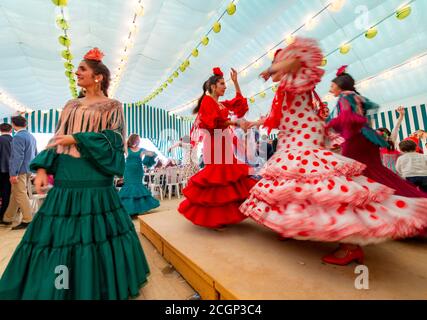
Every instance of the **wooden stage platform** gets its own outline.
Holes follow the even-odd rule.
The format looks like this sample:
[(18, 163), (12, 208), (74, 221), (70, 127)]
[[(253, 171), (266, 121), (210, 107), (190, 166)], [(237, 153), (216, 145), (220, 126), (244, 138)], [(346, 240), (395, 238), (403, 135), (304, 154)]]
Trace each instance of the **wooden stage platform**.
[(427, 242), (423, 240), (410, 240), (389, 242), (365, 248), (366, 258), (365, 264), (369, 272), (369, 290), (356, 289), (355, 280), (360, 275), (355, 273), (356, 263), (343, 267), (323, 264), (320, 258), (334, 249), (337, 244), (330, 244), (291, 240), (279, 241), (275, 233), (248, 219), (238, 225), (230, 226), (223, 231), (208, 230), (194, 225), (177, 212), (178, 200), (164, 201), (157, 212), (139, 217), (141, 233), (152, 242), (157, 249), (204, 299), (249, 299), (254, 300), (275, 299), (427, 299)]

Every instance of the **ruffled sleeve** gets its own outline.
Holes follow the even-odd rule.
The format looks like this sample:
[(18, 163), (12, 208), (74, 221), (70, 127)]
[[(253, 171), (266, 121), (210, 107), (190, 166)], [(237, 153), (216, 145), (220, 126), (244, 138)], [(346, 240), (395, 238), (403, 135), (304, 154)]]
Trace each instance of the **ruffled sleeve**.
[(263, 126), (267, 129), (269, 134), (274, 129), (279, 127), (280, 122), (283, 115), (283, 104), (286, 98), (287, 105), (296, 95), (311, 91), (313, 91), (315, 87), (320, 81), (325, 72), (324, 70), (320, 68), (323, 58), (322, 52), (316, 40), (312, 39), (297, 37), (293, 43), (278, 53), (276, 61), (292, 59), (298, 59), (301, 65), (300, 69), (295, 73), (288, 73), (283, 76), (281, 80), (271, 107), (271, 110), (265, 121)]
[(200, 109), (198, 114), (198, 118), (200, 122), (198, 127), (205, 129), (213, 129), (218, 128), (218, 125), (221, 120), (221, 115), (219, 111), (219, 108), (217, 104), (213, 99), (213, 98), (209, 96), (205, 96), (202, 101)]
[(123, 150), (123, 143), (122, 136), (116, 132), (111, 130), (106, 130), (99, 133), (89, 132), (75, 133), (73, 136), (77, 142), (77, 148), (82, 157), (86, 158), (94, 165), (103, 172), (109, 175), (123, 176), (125, 166), (125, 162)]
[(34, 172), (38, 171), (37, 170), (42, 168), (46, 170), (48, 174), (55, 174), (56, 172), (56, 160), (58, 156), (55, 149), (51, 148), (44, 150), (37, 155), (32, 161), (30, 164), (30, 170)]
[(246, 97), (245, 99), (242, 94), (238, 92), (234, 98), (230, 100), (222, 101), (221, 103), (229, 110), (235, 114), (238, 118), (242, 118), (246, 113), (249, 109), (247, 101)]
[(387, 147), (388, 143), (377, 134), (368, 124), (368, 119), (365, 117), (363, 104), (367, 101), (374, 106), (375, 104), (364, 98), (354, 93), (349, 94), (345, 93), (340, 96), (336, 108), (331, 116), (337, 114), (336, 117), (329, 120), (327, 127), (333, 129), (341, 135), (344, 139), (348, 139), (361, 132), (366, 139), (380, 147)]
[(341, 95), (338, 100), (336, 108), (336, 112), (337, 116), (329, 121), (328, 126), (329, 128), (333, 128), (336, 132), (340, 133), (344, 138), (349, 138), (360, 131), (363, 126), (367, 123), (367, 118), (364, 116), (353, 111), (352, 103), (354, 102), (350, 95)]
[(147, 167), (149, 168), (155, 165), (156, 162), (155, 161), (156, 156), (149, 156), (145, 155), (142, 161), (142, 164)]
[(324, 70), (320, 68), (323, 58), (322, 52), (316, 40), (312, 39), (297, 37), (293, 43), (280, 52), (276, 58), (277, 61), (279, 61), (297, 58), (301, 63), (301, 67), (296, 74), (290, 74), (292, 73), (285, 74), (281, 81), (280, 89), (298, 94), (313, 90), (320, 81), (325, 72)]

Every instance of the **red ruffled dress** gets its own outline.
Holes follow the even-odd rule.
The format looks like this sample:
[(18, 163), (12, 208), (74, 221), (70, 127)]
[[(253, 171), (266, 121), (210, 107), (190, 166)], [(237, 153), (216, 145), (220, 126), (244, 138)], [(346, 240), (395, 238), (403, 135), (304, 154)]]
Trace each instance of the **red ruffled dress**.
[(232, 130), (224, 124), (230, 120), (230, 112), (241, 118), (248, 110), (247, 101), (239, 92), (233, 100), (224, 101), (219, 104), (210, 96), (204, 96), (198, 115), (192, 130), (192, 139), (198, 140), (201, 136), (203, 140), (203, 156), (205, 168), (190, 178), (188, 185), (183, 191), (186, 199), (180, 203), (178, 211), (195, 224), (210, 228), (217, 228), (226, 225), (239, 223), (247, 217), (239, 211), (239, 206), (249, 195), (249, 191), (257, 181), (249, 178), (249, 168), (246, 164), (238, 163), (233, 152), (233, 137)]
[(317, 115), (312, 102), (312, 92), (323, 75), (323, 71), (319, 67), (322, 61), (322, 54), (315, 40), (299, 38), (282, 52), (282, 59), (298, 57), (302, 63), (302, 67), (296, 75), (286, 75), (279, 86), (269, 117), (265, 123), (270, 129), (275, 127), (279, 129), (277, 151), (261, 171), (262, 179), (252, 188), (250, 196), (240, 208), (244, 214), (277, 232), (283, 237), (307, 240), (364, 244), (379, 242), (386, 239), (407, 237), (419, 234), (427, 224), (427, 202), (423, 199), (416, 199), (393, 195), (394, 190), (362, 175), (365, 165), (359, 162), (332, 152), (324, 148), (325, 132), (325, 124)]

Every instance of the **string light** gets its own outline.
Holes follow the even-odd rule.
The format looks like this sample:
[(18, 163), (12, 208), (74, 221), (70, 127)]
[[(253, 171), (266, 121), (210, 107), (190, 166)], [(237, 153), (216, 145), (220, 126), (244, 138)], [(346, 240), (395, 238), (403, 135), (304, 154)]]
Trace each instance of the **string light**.
[[(190, 64), (190, 57), (196, 58), (199, 54), (199, 49), (202, 45), (206, 47), (209, 43), (209, 37), (208, 37), (211, 32), (218, 33), (221, 31), (221, 24), (220, 22), (224, 15), (228, 13), (229, 16), (233, 15), (236, 11), (236, 4), (239, 2), (236, 0), (232, 0), (230, 3), (206, 34), (202, 38), (196, 46), (188, 55), (180, 65), (179, 67), (175, 68), (175, 71), (173, 75), (175, 78), (178, 77), (178, 69), (182, 74), (186, 71)], [(153, 93), (143, 99), (142, 103), (146, 103), (156, 97), (158, 93), (153, 95)], [(160, 83), (165, 83), (167, 80), (166, 80)], [(172, 76), (168, 76), (168, 80), (171, 77)], [(196, 51), (197, 50), (197, 54), (194, 54)], [(212, 16), (213, 14), (216, 12), (212, 12)], [(158, 89), (154, 91), (156, 93)], [(162, 92), (163, 90), (159, 91)]]
[(306, 29), (310, 31), (311, 30), (312, 30), (316, 27), (317, 23), (317, 19), (315, 18), (309, 18), (305, 24)]
[[(293, 32), (287, 35), (284, 40), (281, 41), (273, 47), (268, 50), (260, 57), (256, 59), (238, 72), (239, 74), (245, 71), (252, 66), (255, 65), (255, 67), (259, 66), (259, 61), (267, 55), (271, 55), (272, 51), (284, 42), (289, 45), (295, 41), (295, 37), (296, 32), (300, 30), (308, 24), (317, 24), (316, 20), (324, 11), (329, 10), (333, 12), (338, 12), (344, 6), (345, 0), (336, 0), (329, 3), (312, 17), (310, 18), (303, 24)], [(324, 56), (324, 62), (322, 62), (322, 66), (325, 66), (327, 63), (327, 57), (338, 51), (339, 51), (343, 54), (347, 54), (351, 49), (351, 43), (360, 37), (365, 35), (366, 31), (364, 31), (357, 35), (352, 39), (342, 44), (337, 48), (333, 50)], [(371, 28), (374, 28), (383, 22), (396, 14), (396, 10), (392, 13), (372, 26)], [(188, 107), (188, 103), (176, 109), (172, 110), (172, 112), (180, 112), (185, 111)], [(407, 3), (401, 6), (400, 8), (404, 8), (408, 7), (412, 3), (417, 0), (412, 0)]]
[[(287, 35), (284, 40), (281, 41), (277, 44), (271, 48), (265, 53), (258, 58), (255, 59), (245, 67), (238, 72), (238, 74), (242, 74), (243, 72), (247, 72), (247, 71), (250, 67), (254, 66), (254, 68), (258, 68), (262, 65), (261, 64), (260, 60), (266, 56), (269, 55), (271, 58), (271, 54), (274, 58), (275, 49), (284, 42), (285, 42), (289, 45), (293, 43), (294, 42), (296, 38), (295, 33), (306, 25), (304, 23), (293, 32)], [(309, 18), (309, 21), (314, 20), (329, 7), (332, 5), (332, 1), (324, 7), (318, 12), (316, 14)], [(184, 111), (188, 109), (189, 109), (189, 104), (191, 104), (191, 101), (183, 106), (177, 108), (171, 111), (176, 113)], [(231, 80), (229, 79), (228, 78), (227, 82)]]
[(336, 0), (332, 2), (329, 8), (329, 10), (333, 12), (337, 12), (341, 10), (345, 3), (345, 0)]
[(1, 89), (0, 90), (0, 102), (15, 110), (20, 112), (24, 112), (28, 111), (32, 112), (33, 110), (27, 107), (13, 98), (5, 91)]
[(142, 1), (143, 0), (139, 0), (134, 10), (133, 18), (130, 23), (127, 35), (124, 40), (124, 45), (123, 49), (120, 53), (120, 59), (118, 59), (119, 63), (112, 76), (112, 80), (111, 85), (109, 91), (109, 96), (114, 97), (117, 89), (119, 85), (122, 78), (123, 73), (126, 69), (129, 60), (130, 50), (134, 47), (135, 43), (135, 39), (137, 34), (139, 30), (138, 23), (138, 17), (143, 16), (144, 12), (144, 7)]

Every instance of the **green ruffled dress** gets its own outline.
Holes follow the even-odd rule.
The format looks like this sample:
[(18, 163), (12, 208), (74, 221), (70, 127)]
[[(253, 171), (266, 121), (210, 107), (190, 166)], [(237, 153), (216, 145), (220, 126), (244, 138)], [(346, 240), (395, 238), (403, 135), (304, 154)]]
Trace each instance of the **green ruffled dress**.
[[(104, 299), (125, 299), (139, 295), (139, 289), (147, 280), (149, 269), (145, 256), (132, 221), (123, 206), (113, 185), (113, 175), (122, 176), (124, 169), (123, 141), (120, 134), (110, 130), (106, 130), (99, 133), (87, 132), (74, 134), (81, 157), (76, 158), (66, 154), (59, 154), (53, 149), (43, 151), (31, 162), (31, 169), (45, 168), (49, 174), (54, 174), (55, 178), (54, 187), (49, 191), (46, 199), (26, 231), (22, 240), (16, 249), (0, 281), (0, 299), (83, 299), (87, 300)], [(67, 268), (68, 278), (63, 266)]]
[(141, 153), (145, 150), (141, 149), (135, 152), (128, 148), (128, 155), (126, 162), (124, 177), (124, 185), (119, 192), (119, 196), (125, 208), (129, 215), (139, 215), (147, 212), (152, 209), (159, 207), (160, 205), (159, 201), (153, 197), (150, 191), (142, 183), (144, 177), (143, 166), (143, 161), (141, 158)]

